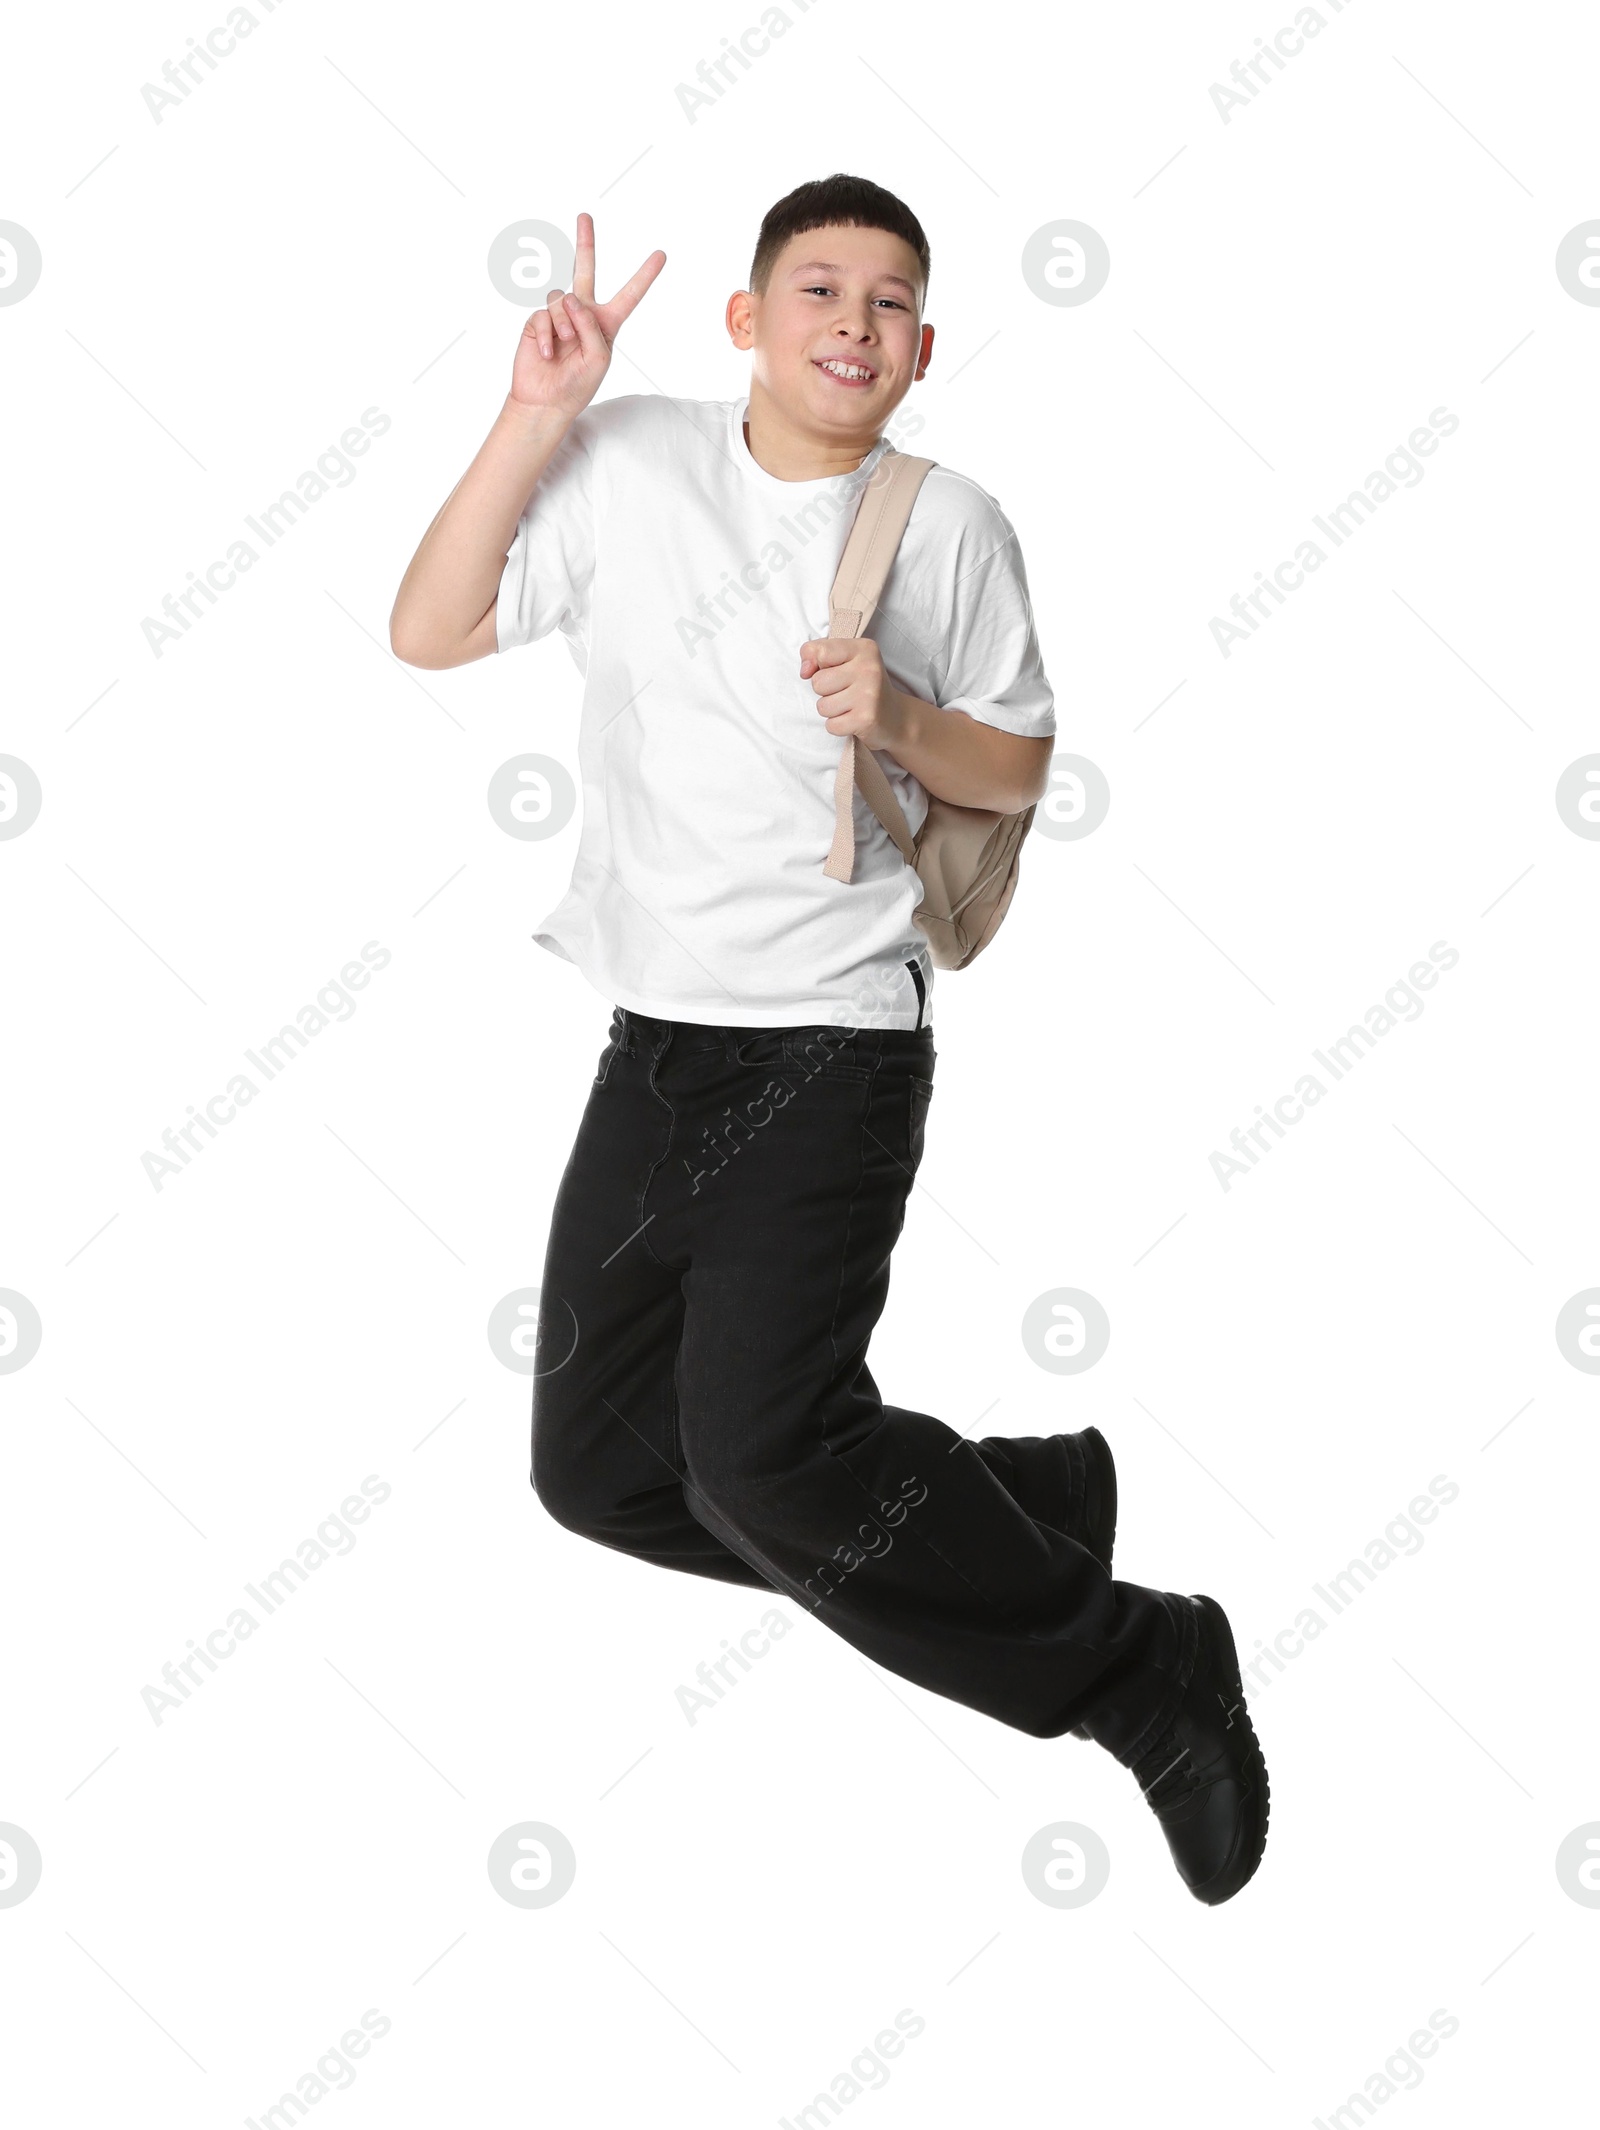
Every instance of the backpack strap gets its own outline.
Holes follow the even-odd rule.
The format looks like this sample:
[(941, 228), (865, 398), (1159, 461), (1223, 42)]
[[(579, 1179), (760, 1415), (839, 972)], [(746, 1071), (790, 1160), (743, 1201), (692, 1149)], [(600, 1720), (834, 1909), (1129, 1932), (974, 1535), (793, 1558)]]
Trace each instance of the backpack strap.
[[(874, 614), (922, 481), (936, 462), (888, 450), (863, 489), (830, 596), (829, 637), (857, 638), (863, 635)], [(853, 794), (857, 787), (908, 863), (915, 863), (915, 846), (903, 812), (871, 750), (847, 735), (835, 780), (835, 826), (832, 844), (823, 869), (829, 877), (847, 882), (852, 879), (855, 849)]]

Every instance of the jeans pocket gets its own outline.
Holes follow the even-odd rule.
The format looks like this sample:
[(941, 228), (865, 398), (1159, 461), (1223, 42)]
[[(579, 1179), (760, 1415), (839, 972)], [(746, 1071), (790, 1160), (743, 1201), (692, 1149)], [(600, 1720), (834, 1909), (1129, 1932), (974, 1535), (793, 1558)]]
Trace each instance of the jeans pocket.
[(732, 1060), (741, 1065), (764, 1068), (779, 1067), (788, 1062), (785, 1034), (781, 1029), (734, 1032), (729, 1043)]
[(874, 1066), (863, 1061), (852, 1034), (833, 1025), (819, 1025), (788, 1030), (785, 1042), (787, 1063), (805, 1076), (860, 1083), (871, 1082)]

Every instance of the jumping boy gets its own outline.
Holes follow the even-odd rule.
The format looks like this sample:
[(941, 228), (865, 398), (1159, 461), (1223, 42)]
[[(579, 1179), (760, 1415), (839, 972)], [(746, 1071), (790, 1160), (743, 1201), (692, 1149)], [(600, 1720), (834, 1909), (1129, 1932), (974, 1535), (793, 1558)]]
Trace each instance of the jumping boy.
[(1230, 1625), (1217, 1602), (1112, 1580), (1115, 1468), (1100, 1432), (966, 1441), (940, 1420), (884, 1404), (865, 1360), (922, 1148), (935, 1065), (920, 879), (857, 793), (854, 878), (825, 875), (843, 739), (871, 749), (916, 833), (931, 795), (975, 808), (1021, 812), (1046, 790), (1055, 724), (1015, 532), (990, 495), (941, 465), (920, 487), (869, 635), (828, 639), (829, 594), (861, 488), (888, 451), (885, 425), (932, 360), (926, 237), (903, 203), (867, 180), (838, 175), (798, 187), (764, 218), (749, 281), (725, 309), (732, 344), (753, 356), (747, 397), (719, 403), (640, 393), (593, 404), (619, 330), (666, 262), (658, 249), (608, 303), (596, 302), (593, 219), (578, 216), (574, 291), (553, 290), (521, 331), (509, 394), (483, 446), (425, 534), (400, 586), (390, 626), (395, 654), (419, 668), (451, 667), (562, 631), (585, 678), (579, 747), (585, 809), (570, 891), (534, 934), (614, 1003), (612, 1024), (551, 1219), (536, 1346), (532, 1476), (541, 1503), (566, 1528), (655, 1565), (789, 1595), (875, 1663), (1036, 1737), (1087, 1736), (1130, 1767), (1157, 1815), (1184, 1883), (1205, 1903), (1228, 1900), (1253, 1874), (1265, 1845), (1268, 1778), (1243, 1701)]

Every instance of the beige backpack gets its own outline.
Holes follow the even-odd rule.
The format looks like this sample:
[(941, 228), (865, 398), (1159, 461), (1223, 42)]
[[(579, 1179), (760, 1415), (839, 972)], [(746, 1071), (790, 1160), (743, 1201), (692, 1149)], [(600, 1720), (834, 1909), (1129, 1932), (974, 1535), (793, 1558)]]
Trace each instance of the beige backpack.
[[(924, 896), (915, 914), (936, 968), (959, 969), (971, 962), (996, 933), (1016, 888), (1022, 844), (1036, 807), (1010, 814), (967, 807), (930, 795), (927, 818), (915, 838), (873, 751), (846, 737), (835, 784), (836, 830), (823, 872), (842, 883), (852, 879), (855, 850), (853, 791), (857, 787), (920, 879)], [(861, 637), (873, 616), (920, 485), (935, 462), (890, 451), (885, 454), (866, 483), (830, 595), (829, 637)]]

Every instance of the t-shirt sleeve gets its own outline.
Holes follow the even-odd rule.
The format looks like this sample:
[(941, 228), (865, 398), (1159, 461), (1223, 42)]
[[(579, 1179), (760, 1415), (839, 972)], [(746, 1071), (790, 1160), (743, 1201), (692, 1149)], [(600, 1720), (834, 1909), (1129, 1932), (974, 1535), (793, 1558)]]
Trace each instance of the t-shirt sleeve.
[(539, 480), (521, 515), (503, 569), (495, 607), (498, 652), (539, 640), (558, 626), (576, 651), (585, 643), (595, 557), (594, 494), (594, 448), (602, 422), (592, 406), (576, 416)]
[(963, 553), (952, 590), (948, 666), (937, 700), (940, 708), (962, 711), (975, 720), (1022, 737), (1051, 737), (1057, 732), (1053, 693), (1044, 673), (1020, 545), (1008, 518), (991, 503), (991, 512), (972, 544), (972, 559)]

